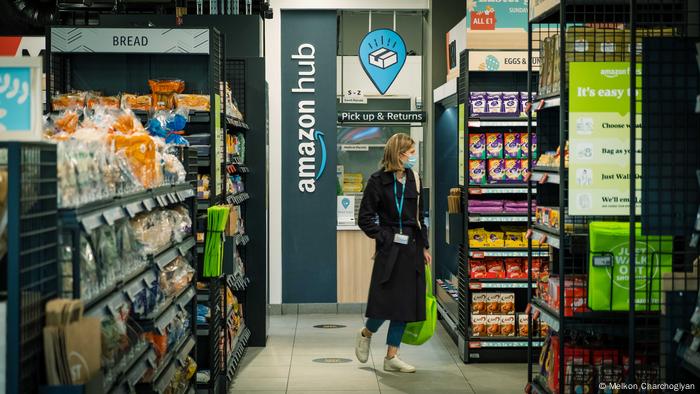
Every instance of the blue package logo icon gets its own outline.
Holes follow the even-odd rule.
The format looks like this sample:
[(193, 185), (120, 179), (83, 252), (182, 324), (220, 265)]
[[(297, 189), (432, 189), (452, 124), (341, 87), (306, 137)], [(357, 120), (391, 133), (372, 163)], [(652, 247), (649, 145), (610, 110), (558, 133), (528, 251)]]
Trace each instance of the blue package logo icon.
[(7, 68), (0, 68), (0, 132), (26, 131), (31, 129), (31, 109), (30, 84), (30, 69), (19, 67), (9, 67)]
[(388, 29), (378, 29), (368, 33), (361, 42), (359, 48), (359, 52), (360, 62), (365, 72), (379, 92), (383, 95), (387, 92), (403, 67), (406, 61), (406, 48), (405, 43), (401, 36), (395, 31)]

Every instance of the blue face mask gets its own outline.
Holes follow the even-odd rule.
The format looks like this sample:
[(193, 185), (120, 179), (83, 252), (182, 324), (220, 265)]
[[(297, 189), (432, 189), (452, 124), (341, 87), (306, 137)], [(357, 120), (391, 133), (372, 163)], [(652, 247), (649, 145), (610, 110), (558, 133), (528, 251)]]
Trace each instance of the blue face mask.
[(406, 169), (410, 169), (414, 167), (416, 165), (417, 161), (417, 156), (415, 155), (411, 155), (413, 156), (409, 156), (408, 160), (404, 164), (404, 168)]

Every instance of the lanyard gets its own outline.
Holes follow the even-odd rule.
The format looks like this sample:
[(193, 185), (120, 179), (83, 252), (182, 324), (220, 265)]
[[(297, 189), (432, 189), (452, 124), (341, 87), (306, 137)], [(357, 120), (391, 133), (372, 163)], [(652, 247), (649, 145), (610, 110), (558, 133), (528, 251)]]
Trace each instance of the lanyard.
[(404, 183), (402, 185), (402, 192), (400, 202), (397, 194), (397, 184), (396, 186), (397, 181), (396, 174), (394, 174), (394, 192), (395, 202), (398, 213), (399, 218), (399, 222), (400, 234), (403, 234), (402, 229), (402, 212), (404, 204), (405, 191), (406, 185), (406, 179), (404, 179)]

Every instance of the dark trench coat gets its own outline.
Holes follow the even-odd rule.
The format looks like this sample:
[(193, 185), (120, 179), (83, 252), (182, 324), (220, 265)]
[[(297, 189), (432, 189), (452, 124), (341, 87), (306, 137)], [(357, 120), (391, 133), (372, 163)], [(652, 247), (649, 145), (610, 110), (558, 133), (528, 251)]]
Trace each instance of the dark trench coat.
[[(406, 322), (422, 321), (426, 319), (425, 298), (425, 266), (423, 249), (429, 247), (427, 230), (423, 224), (419, 229), (418, 222), (423, 223), (423, 198), (419, 198), (413, 170), (406, 170), (405, 200), (402, 212), (403, 232), (411, 237), (408, 245), (394, 243), (394, 234), (399, 232), (398, 210), (396, 204), (394, 192), (394, 173), (381, 170), (371, 176), (363, 195), (358, 218), (359, 225), (366, 235), (376, 240), (376, 250), (365, 317)], [(397, 181), (397, 190), (399, 201), (401, 197), (402, 184)]]

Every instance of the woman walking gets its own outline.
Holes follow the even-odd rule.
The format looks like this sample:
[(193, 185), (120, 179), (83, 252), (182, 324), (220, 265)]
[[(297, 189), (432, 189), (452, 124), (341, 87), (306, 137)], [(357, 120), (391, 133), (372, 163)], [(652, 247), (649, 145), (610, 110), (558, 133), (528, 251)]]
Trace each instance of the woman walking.
[(365, 189), (359, 212), (359, 225), (366, 235), (376, 240), (376, 249), (366, 312), (367, 320), (365, 326), (357, 335), (355, 349), (358, 360), (363, 363), (368, 360), (372, 336), (386, 320), (390, 321), (387, 342), (388, 348), (384, 363), (384, 371), (412, 373), (417, 369), (398, 358), (397, 354), (407, 322), (422, 321), (426, 319), (425, 293), (425, 264), (430, 264), (432, 259), (428, 249), (428, 234), (423, 222), (423, 200), (420, 196), (420, 180), (412, 168), (417, 160), (415, 143), (407, 134), (399, 133), (392, 136), (387, 142), (380, 170), (371, 176)]

